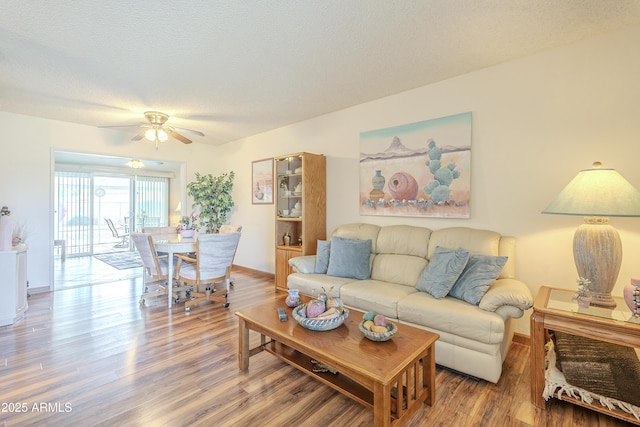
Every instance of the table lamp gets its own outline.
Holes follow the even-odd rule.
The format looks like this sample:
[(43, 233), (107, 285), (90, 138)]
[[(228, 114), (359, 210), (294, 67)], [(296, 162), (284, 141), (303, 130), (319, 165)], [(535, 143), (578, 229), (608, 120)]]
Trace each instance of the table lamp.
[(594, 162), (592, 168), (582, 170), (560, 193), (547, 207), (542, 213), (547, 214), (576, 215), (584, 217), (584, 222), (576, 231), (573, 242), (574, 259), (579, 276), (590, 280), (589, 289), (592, 293), (592, 305), (611, 308), (617, 306), (611, 295), (619, 273), (622, 259), (622, 246), (618, 232), (608, 222), (608, 217), (640, 217), (640, 192), (614, 169), (601, 168), (601, 162)]

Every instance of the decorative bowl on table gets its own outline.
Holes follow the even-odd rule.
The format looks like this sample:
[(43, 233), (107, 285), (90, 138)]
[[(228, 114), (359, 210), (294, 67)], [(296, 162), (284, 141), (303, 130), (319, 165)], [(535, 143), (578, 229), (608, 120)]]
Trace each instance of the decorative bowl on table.
[(386, 326), (387, 332), (380, 333), (374, 332), (368, 329), (364, 325), (364, 319), (359, 325), (360, 331), (370, 340), (380, 342), (386, 341), (392, 338), (397, 332), (398, 328), (394, 323), (388, 321)]
[(349, 309), (344, 308), (342, 314), (334, 318), (328, 319), (323, 319), (309, 318), (302, 316), (300, 312), (304, 309), (306, 312), (306, 303), (294, 307), (292, 314), (295, 320), (304, 328), (316, 331), (326, 331), (334, 329), (340, 326), (349, 315)]

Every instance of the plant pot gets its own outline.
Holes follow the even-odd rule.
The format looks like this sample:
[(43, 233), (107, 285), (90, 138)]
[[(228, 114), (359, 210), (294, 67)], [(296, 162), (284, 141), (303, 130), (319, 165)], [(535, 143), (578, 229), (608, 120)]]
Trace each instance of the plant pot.
[(184, 229), (186, 230), (182, 230), (178, 233), (184, 238), (191, 238), (194, 236), (195, 232), (195, 230)]
[(573, 298), (577, 303), (579, 308), (589, 308), (592, 300), (592, 295), (589, 293), (580, 294), (582, 293), (578, 293), (574, 294)]

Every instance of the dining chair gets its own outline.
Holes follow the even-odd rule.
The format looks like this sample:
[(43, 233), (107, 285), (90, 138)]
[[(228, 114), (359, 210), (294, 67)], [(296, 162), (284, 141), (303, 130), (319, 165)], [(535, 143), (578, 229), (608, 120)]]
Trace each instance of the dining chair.
[[(243, 226), (239, 225), (235, 225), (225, 224), (220, 226), (219, 231), (220, 234), (232, 233), (237, 232), (241, 232)], [(235, 281), (231, 276), (226, 282), (227, 291), (229, 291), (231, 286), (232, 288), (235, 284)]]
[(228, 296), (228, 288), (221, 288), (216, 291), (215, 284), (223, 281), (227, 284), (236, 250), (242, 233), (207, 234), (198, 236), (196, 243), (196, 257), (192, 258), (178, 253), (178, 263), (176, 267), (178, 281), (188, 285), (193, 285), (194, 289), (190, 294), (190, 299), (185, 304), (185, 311), (190, 311), (191, 307), (204, 302), (222, 302), (225, 308), (229, 307)]
[(114, 238), (120, 239), (120, 242), (115, 245), (114, 244), (114, 248), (126, 248), (129, 244), (128, 239), (130, 234), (127, 232), (120, 234), (114, 225), (112, 220), (109, 218), (104, 218)]
[[(146, 299), (161, 295), (166, 295), (168, 291), (168, 285), (169, 275), (168, 277), (169, 262), (168, 255), (158, 255), (153, 244), (152, 235), (147, 233), (132, 233), (131, 237), (143, 263), (143, 291), (139, 301), (140, 304), (144, 304)], [(174, 286), (172, 289), (172, 297), (175, 303), (179, 303), (182, 292), (187, 290)], [(149, 285), (155, 285), (155, 290), (149, 291)], [(147, 282), (148, 278), (154, 279), (151, 281)]]
[[(142, 229), (142, 233), (144, 233), (154, 235), (166, 235), (177, 234), (177, 227), (165, 226), (163, 227), (145, 227)], [(159, 255), (166, 255), (166, 253), (164, 252), (158, 252)]]
[(176, 227), (168, 226), (162, 226), (160, 227), (145, 227), (142, 229), (142, 233), (156, 235), (177, 234), (177, 229)]

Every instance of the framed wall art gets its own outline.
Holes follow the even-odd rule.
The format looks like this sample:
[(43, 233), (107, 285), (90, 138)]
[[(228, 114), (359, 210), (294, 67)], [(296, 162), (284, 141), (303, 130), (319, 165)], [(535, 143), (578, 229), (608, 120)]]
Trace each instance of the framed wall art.
[(470, 112), (430, 120), (360, 133), (360, 215), (411, 216), (450, 218), (470, 218), (471, 142), (471, 132), (472, 116)]
[(257, 160), (252, 162), (252, 204), (273, 204), (273, 168), (274, 162), (273, 158), (266, 158), (268, 159)]

